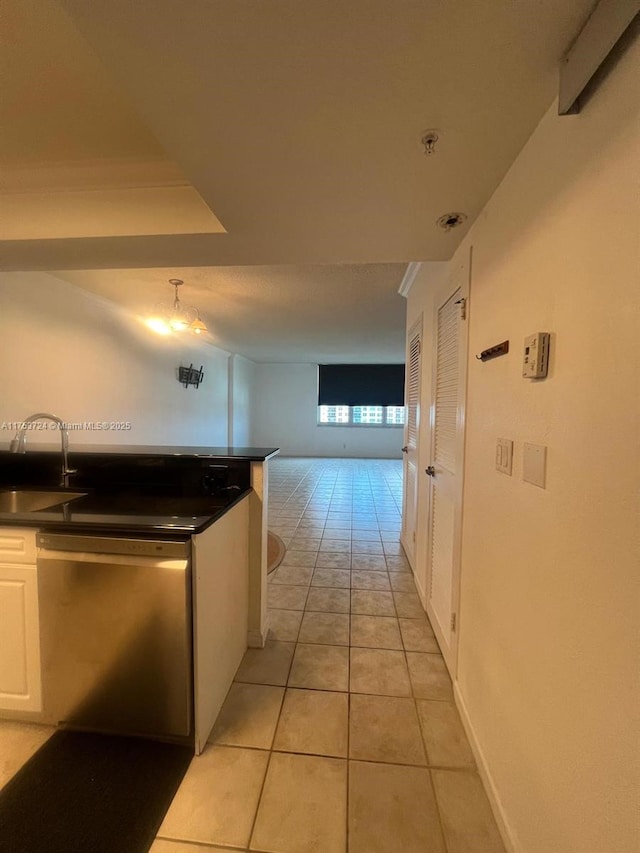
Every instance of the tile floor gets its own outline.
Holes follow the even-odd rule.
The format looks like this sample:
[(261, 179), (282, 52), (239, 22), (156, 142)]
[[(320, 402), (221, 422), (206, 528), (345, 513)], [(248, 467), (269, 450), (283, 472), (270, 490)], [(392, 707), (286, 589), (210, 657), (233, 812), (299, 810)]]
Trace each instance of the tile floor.
[[(203, 755), (193, 762), (165, 818), (150, 853), (209, 853), (226, 850), (292, 853), (505, 853), (452, 698), (451, 683), (428, 621), (422, 609), (400, 543), (401, 463), (393, 460), (321, 460), (276, 458), (270, 468), (269, 527), (283, 538), (288, 548), (284, 562), (269, 578), (270, 636), (265, 649), (247, 651)], [(11, 760), (1, 770), (0, 784), (16, 771), (48, 734), (32, 726), (0, 723), (0, 747), (11, 740)]]

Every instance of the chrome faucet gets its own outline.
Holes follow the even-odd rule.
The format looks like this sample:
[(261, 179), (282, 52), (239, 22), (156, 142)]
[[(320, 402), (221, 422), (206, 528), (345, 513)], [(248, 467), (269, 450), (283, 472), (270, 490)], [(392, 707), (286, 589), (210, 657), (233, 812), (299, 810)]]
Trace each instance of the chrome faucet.
[(29, 424), (41, 420), (49, 420), (56, 424), (61, 435), (61, 445), (62, 461), (60, 486), (64, 488), (69, 488), (69, 475), (77, 473), (76, 469), (69, 468), (68, 461), (68, 434), (63, 421), (56, 416), (48, 413), (37, 413), (27, 417), (13, 439), (10, 444), (10, 452), (17, 453), (26, 453), (25, 445), (26, 443), (26, 432)]

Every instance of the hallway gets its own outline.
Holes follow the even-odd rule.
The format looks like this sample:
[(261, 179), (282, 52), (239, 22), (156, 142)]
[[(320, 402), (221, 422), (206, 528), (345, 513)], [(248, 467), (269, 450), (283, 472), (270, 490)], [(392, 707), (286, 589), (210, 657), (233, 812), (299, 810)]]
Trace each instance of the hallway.
[[(275, 458), (270, 471), (269, 527), (284, 539), (288, 549), (282, 565), (269, 577), (271, 635), (265, 650), (248, 650), (204, 754), (189, 770), (160, 831), (162, 838), (221, 845), (213, 848), (294, 853), (503, 853), (503, 847), (452, 699), (451, 684), (399, 544), (402, 479), (400, 460), (304, 459)], [(157, 841), (151, 853), (210, 853), (212, 847)]]
[[(399, 540), (402, 496), (402, 464), (399, 460), (293, 459), (275, 457), (270, 466), (269, 526), (288, 544), (284, 562), (269, 577), (270, 638), (265, 649), (247, 651), (204, 753), (192, 762), (159, 831), (150, 853), (211, 853), (217, 851), (289, 853), (505, 853), (452, 698), (451, 682), (417, 595)], [(0, 722), (0, 788), (52, 733), (49, 727)]]

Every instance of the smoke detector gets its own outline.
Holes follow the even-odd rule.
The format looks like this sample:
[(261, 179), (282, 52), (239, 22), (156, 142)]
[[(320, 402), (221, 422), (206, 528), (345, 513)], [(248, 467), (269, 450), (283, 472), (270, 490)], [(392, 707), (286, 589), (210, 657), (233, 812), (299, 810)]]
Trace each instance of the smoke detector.
[(461, 225), (467, 218), (467, 214), (456, 212), (455, 212), (445, 214), (438, 219), (436, 224), (445, 231), (449, 231)]

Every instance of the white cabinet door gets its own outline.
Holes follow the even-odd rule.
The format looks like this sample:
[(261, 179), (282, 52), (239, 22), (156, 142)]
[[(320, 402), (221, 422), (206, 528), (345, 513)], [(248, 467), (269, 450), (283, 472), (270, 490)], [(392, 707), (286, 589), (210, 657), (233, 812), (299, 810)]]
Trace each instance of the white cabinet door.
[(414, 572), (416, 565), (415, 554), (417, 515), (418, 487), (417, 467), (418, 461), (418, 439), (420, 423), (420, 398), (422, 335), (422, 315), (409, 331), (407, 338), (405, 401), (407, 416), (405, 428), (405, 443), (403, 447), (403, 481), (404, 485), (403, 504), (403, 525), (401, 541), (410, 564)]
[(37, 711), (42, 710), (41, 691), (37, 571), (35, 565), (13, 565), (0, 562), (0, 710)]

